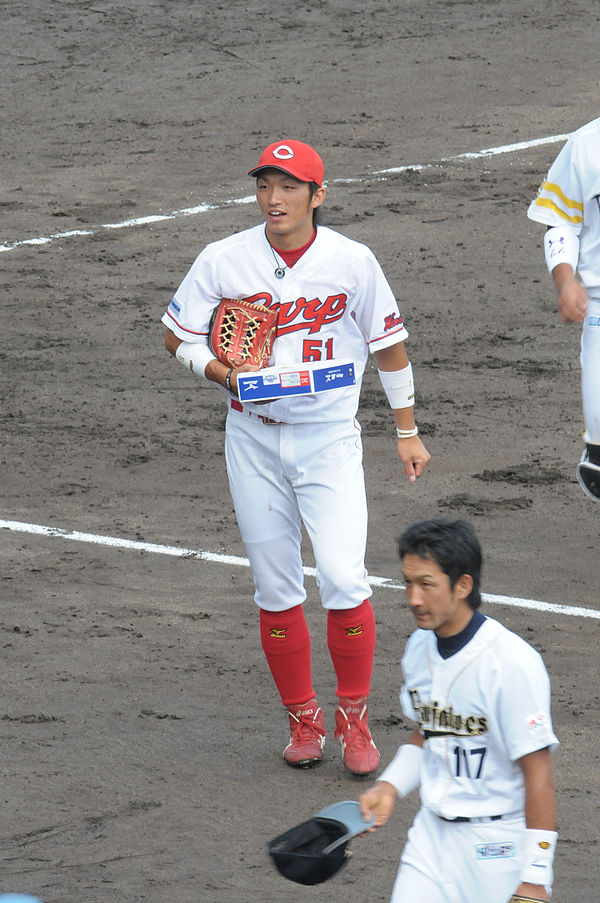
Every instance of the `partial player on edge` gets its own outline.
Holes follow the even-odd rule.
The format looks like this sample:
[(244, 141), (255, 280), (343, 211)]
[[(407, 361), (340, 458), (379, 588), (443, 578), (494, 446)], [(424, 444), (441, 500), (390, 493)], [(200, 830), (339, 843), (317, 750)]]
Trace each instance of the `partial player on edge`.
[(375, 784), (359, 798), (364, 819), (375, 816), (377, 828), (387, 823), (397, 799), (420, 787), (421, 807), (408, 834), (390, 901), (400, 903), (410, 900), (443, 903), (542, 901), (550, 900), (556, 840), (556, 804), (550, 751), (558, 745), (551, 723), (549, 679), (541, 655), (521, 638), (479, 611), (482, 552), (476, 534), (469, 523), (438, 518), (409, 526), (400, 537), (399, 547), (408, 603), (418, 626), (407, 642), (402, 661), (403, 681), (400, 696), (403, 712), (417, 726)]
[[(256, 179), (256, 195), (263, 222), (207, 246), (197, 258), (175, 294), (164, 316), (167, 350), (193, 374), (217, 384), (228, 407), (225, 434), (226, 464), (237, 520), (253, 572), (262, 646), (274, 681), (289, 718), (290, 737), (283, 756), (288, 765), (306, 768), (321, 762), (326, 734), (324, 715), (313, 690), (310, 635), (303, 609), (305, 594), (300, 532), (304, 523), (314, 551), (321, 602), (327, 612), (327, 643), (337, 680), (335, 722), (345, 768), (356, 774), (369, 774), (379, 766), (379, 754), (368, 727), (368, 706), (376, 633), (365, 561), (367, 513), (360, 426), (356, 419), (362, 376), (371, 351), (395, 421), (396, 450), (411, 483), (421, 475), (430, 458), (415, 426), (413, 372), (403, 344), (408, 335), (395, 297), (373, 252), (365, 246), (317, 223), (319, 210), (325, 196), (323, 160), (312, 147), (295, 139), (276, 141), (265, 148), (249, 174)], [(310, 362), (351, 360), (356, 383), (313, 394), (275, 398), (264, 404), (239, 402), (238, 375), (258, 370), (257, 364), (229, 365), (216, 356), (208, 342), (212, 315), (223, 299), (239, 300), (279, 311), (269, 367)]]
[(588, 496), (600, 501), (600, 117), (581, 127), (571, 135), (551, 166), (546, 178), (528, 209), (527, 217), (548, 226), (544, 238), (545, 260), (557, 290), (559, 312), (565, 321), (583, 323), (580, 358), (585, 429), (584, 437), (585, 445), (577, 471), (578, 481)]

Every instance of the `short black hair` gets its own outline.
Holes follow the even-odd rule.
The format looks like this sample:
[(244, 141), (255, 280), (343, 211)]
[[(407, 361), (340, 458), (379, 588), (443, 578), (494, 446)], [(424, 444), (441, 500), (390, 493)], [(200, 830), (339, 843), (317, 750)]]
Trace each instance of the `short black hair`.
[(402, 534), (398, 541), (398, 551), (401, 559), (410, 554), (434, 561), (448, 577), (452, 589), (463, 574), (467, 574), (472, 578), (473, 586), (467, 601), (472, 609), (478, 609), (481, 604), (480, 582), (482, 563), (482, 553), (479, 541), (471, 524), (463, 520), (450, 521), (444, 518), (434, 518), (410, 525)]
[[(321, 214), (321, 209), (322, 205), (320, 205), (313, 209), (313, 214), (312, 218), (313, 226), (318, 226), (320, 222)], [(320, 186), (315, 182), (313, 181), (307, 184), (309, 185), (310, 199), (312, 200), (313, 196)]]

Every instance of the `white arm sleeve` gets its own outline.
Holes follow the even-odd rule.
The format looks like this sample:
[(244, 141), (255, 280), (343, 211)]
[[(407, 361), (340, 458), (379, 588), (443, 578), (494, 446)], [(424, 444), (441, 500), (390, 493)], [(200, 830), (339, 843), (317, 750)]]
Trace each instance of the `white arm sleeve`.
[(194, 343), (188, 342), (182, 342), (178, 347), (175, 356), (181, 363), (193, 373), (201, 378), (205, 378), (205, 368), (210, 361), (218, 359), (213, 354), (207, 344), (203, 342)]
[(576, 272), (579, 258), (579, 238), (575, 230), (568, 226), (555, 226), (547, 230), (544, 237), (544, 244), (545, 258), (549, 273), (559, 264), (566, 263), (570, 265), (574, 273)]
[(388, 782), (393, 785), (397, 791), (400, 798), (404, 797), (417, 788), (421, 782), (421, 768), (423, 753), (423, 748), (411, 743), (401, 745), (394, 758), (377, 780)]
[(401, 370), (391, 371), (384, 371), (378, 370), (379, 377), (391, 408), (395, 410), (415, 405), (414, 384), (412, 366), (410, 362), (407, 366)]

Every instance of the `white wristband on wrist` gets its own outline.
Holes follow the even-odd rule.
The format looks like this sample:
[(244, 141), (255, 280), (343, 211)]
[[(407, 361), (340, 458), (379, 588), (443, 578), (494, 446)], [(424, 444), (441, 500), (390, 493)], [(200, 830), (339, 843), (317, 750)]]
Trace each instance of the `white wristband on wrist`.
[(385, 781), (394, 786), (401, 798), (407, 795), (418, 787), (421, 782), (421, 768), (423, 753), (423, 748), (414, 744), (409, 743), (401, 745), (394, 758), (379, 777), (378, 781)]
[(414, 405), (415, 401), (412, 365), (409, 363), (406, 367), (400, 370), (392, 371), (384, 371), (378, 370), (379, 377), (391, 408), (396, 409), (409, 407)]
[(396, 426), (396, 434), (398, 439), (406, 439), (411, 438), (418, 435), (418, 428), (416, 425), (414, 428), (406, 430), (401, 429)]
[(178, 347), (176, 351), (175, 356), (183, 365), (193, 373), (201, 378), (205, 378), (205, 369), (207, 365), (211, 360), (216, 359), (207, 344), (203, 342), (194, 343), (188, 342), (182, 342)]
[(553, 861), (558, 834), (554, 831), (535, 829), (526, 829), (525, 836), (523, 866), (521, 874), (521, 882), (542, 885), (551, 890), (553, 878)]
[(547, 230), (544, 236), (544, 247), (546, 264), (550, 274), (558, 264), (565, 263), (570, 265), (574, 273), (576, 272), (579, 258), (579, 238), (574, 229), (567, 226), (557, 226)]

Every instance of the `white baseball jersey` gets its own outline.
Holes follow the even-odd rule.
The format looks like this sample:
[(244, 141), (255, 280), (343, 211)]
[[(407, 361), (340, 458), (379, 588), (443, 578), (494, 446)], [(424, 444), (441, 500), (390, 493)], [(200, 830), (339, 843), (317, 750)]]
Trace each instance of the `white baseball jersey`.
[(583, 437), (587, 443), (600, 444), (600, 394), (597, 389), (600, 384), (600, 117), (583, 126), (572, 134), (552, 165), (536, 197), (529, 206), (528, 217), (546, 225), (572, 228), (579, 237), (578, 273), (591, 301), (583, 325), (581, 344), (582, 397), (586, 431)]
[(541, 656), (525, 641), (493, 619), (488, 617), (469, 642), (446, 660), (439, 654), (434, 631), (418, 630), (410, 636), (402, 661), (404, 680), (400, 696), (405, 715), (417, 723), (425, 739), (422, 767), (421, 797), (424, 807), (445, 818), (491, 816), (519, 812), (524, 806), (524, 780), (516, 759), (537, 750), (558, 745), (551, 723), (549, 679)]
[(302, 361), (350, 358), (355, 363), (356, 385), (329, 392), (279, 399), (260, 406), (247, 403), (246, 408), (278, 421), (292, 423), (351, 420), (357, 411), (361, 381), (369, 351), (382, 349), (406, 338), (407, 333), (394, 296), (377, 260), (369, 248), (325, 227), (318, 227), (316, 239), (293, 267), (286, 267), (284, 278), (276, 278), (274, 270), (282, 262), (276, 259), (262, 224), (208, 245), (199, 255), (176, 292), (162, 321), (183, 341), (206, 341), (212, 311), (223, 297), (248, 300), (279, 307), (279, 323), (270, 361), (271, 365), (296, 364)]
[(573, 228), (579, 238), (579, 254), (578, 273), (591, 298), (600, 301), (600, 117), (580, 128), (571, 135), (550, 168), (546, 179), (541, 185), (537, 196), (528, 207), (528, 218), (547, 225)]

